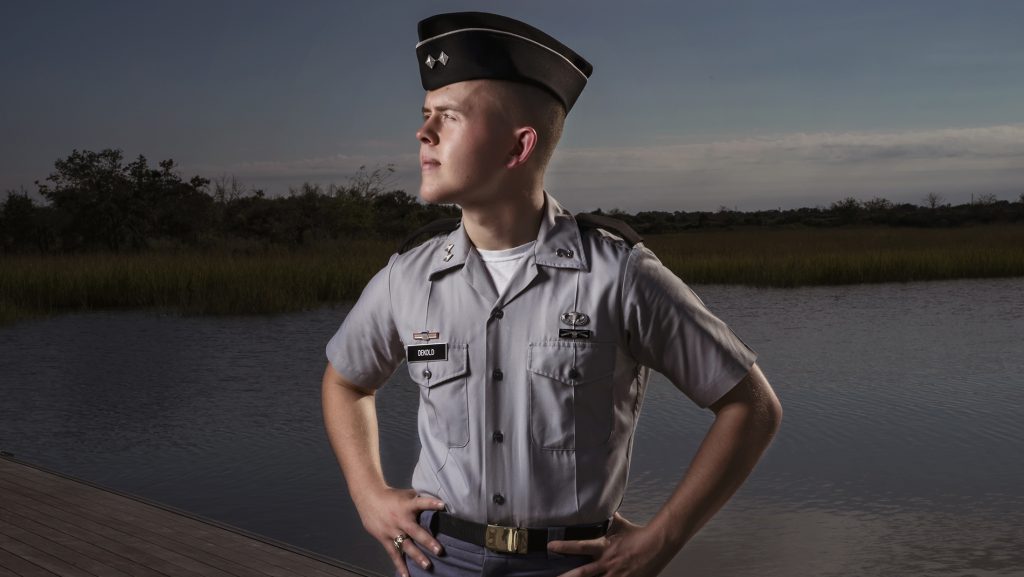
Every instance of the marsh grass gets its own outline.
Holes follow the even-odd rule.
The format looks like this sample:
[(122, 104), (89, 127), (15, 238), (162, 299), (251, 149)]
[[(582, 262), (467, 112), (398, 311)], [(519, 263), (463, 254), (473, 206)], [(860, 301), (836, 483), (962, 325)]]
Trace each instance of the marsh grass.
[(184, 252), (156, 252), (137, 254), (89, 254), (69, 256), (30, 256), (4, 257), (0, 264), (0, 322), (65, 311), (117, 308), (171, 308), (190, 314), (224, 315), (259, 313), (277, 313), (311, 309), (326, 304), (356, 299), (371, 276), (387, 262), (393, 244), (365, 241), (301, 252), (273, 251), (245, 254), (226, 251)]
[(690, 284), (739, 284), (764, 287), (784, 287), (996, 277), (1024, 276), (1024, 225), (994, 225), (951, 229), (868, 228), (819, 229), (812, 228), (699, 231), (653, 236), (645, 242), (668, 267)]
[[(188, 314), (228, 314), (277, 313), (304, 310), (357, 298), (370, 277), (386, 263), (396, 243), (366, 240), (314, 247), (298, 252), (283, 250), (218, 250), (199, 252), (156, 251), (138, 254), (89, 254), (69, 256), (5, 256), (0, 259), (0, 323), (29, 317), (69, 311), (114, 308), (169, 308)], [(646, 242), (665, 264), (691, 285), (713, 283), (779, 287), (993, 277), (1024, 276), (1024, 226), (996, 225), (951, 229), (864, 228), (860, 229), (769, 229), (705, 230), (648, 237)]]

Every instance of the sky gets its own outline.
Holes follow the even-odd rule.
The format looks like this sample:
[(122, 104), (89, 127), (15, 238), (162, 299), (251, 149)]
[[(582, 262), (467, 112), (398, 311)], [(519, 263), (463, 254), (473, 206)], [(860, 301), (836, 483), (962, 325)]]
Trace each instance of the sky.
[(235, 178), (245, 186), (279, 196), (304, 183), (346, 184), (360, 168), (395, 167), (389, 185), (415, 194), (419, 180), (417, 131), (423, 99), (414, 49), (417, 21), (435, 13), (468, 10), (490, 11), (521, 19), (555, 36), (594, 64), (594, 72), (571, 114), (545, 182), (547, 190), (571, 210), (752, 210), (827, 205), (847, 197), (918, 203), (931, 191), (953, 203), (968, 202), (974, 193), (1018, 201), (1024, 189), (1024, 2), (1005, 0), (929, 0), (648, 2), (643, 0), (397, 1), (57, 1), (0, 3), (0, 191), (34, 190), (54, 169), (54, 162), (76, 150), (122, 149), (127, 162), (143, 154), (154, 168), (159, 160), (174, 158), (182, 177)]

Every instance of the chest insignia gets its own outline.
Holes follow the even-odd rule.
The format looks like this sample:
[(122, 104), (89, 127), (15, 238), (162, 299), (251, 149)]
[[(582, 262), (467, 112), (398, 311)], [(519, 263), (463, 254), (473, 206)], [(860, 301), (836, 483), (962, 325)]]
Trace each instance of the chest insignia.
[(413, 339), (417, 341), (428, 341), (439, 339), (440, 335), (438, 331), (424, 331), (420, 332), (413, 333)]
[(433, 343), (435, 344), (413, 345), (406, 346), (407, 362), (409, 363), (448, 360), (448, 343)]
[(562, 314), (560, 318), (562, 323), (573, 327), (584, 326), (588, 324), (590, 320), (589, 316), (583, 313), (573, 311)]
[(589, 340), (592, 334), (590, 330), (572, 329), (559, 329), (559, 339), (570, 340)]

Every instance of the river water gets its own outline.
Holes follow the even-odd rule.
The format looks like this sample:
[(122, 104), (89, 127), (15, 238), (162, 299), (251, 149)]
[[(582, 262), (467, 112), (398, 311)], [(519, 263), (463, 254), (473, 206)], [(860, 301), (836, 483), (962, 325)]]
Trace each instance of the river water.
[[(699, 286), (696, 292), (755, 350), (785, 409), (783, 428), (746, 485), (669, 566), (666, 575), (756, 577), (1024, 575), (1024, 278), (789, 289)], [(250, 530), (389, 575), (390, 563), (377, 543), (364, 534), (326, 441), (319, 410), (319, 385), (325, 362), (323, 347), (348, 310), (342, 307), (279, 316), (198, 318), (148, 311), (120, 311), (67, 315), (0, 328), (0, 447), (24, 460)], [(651, 517), (678, 481), (712, 419), (656, 374), (642, 410), (624, 515), (640, 523)], [(378, 395), (385, 473), (394, 485), (407, 484), (416, 455), (415, 418), (416, 389), (402, 369)]]

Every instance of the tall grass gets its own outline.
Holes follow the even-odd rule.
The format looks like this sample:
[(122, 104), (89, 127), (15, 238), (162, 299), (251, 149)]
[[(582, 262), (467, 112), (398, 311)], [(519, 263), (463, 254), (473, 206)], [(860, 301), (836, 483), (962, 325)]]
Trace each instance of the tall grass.
[(952, 229), (867, 228), (849, 229), (820, 229), (812, 228), (699, 231), (650, 237), (646, 243), (668, 267), (689, 283), (698, 284), (715, 283), (775, 287), (783, 287), (995, 277), (1024, 276), (1024, 225), (994, 225)]
[(273, 251), (254, 254), (239, 254), (226, 251), (198, 252), (161, 252), (137, 254), (90, 254), (70, 256), (30, 256), (4, 257), (0, 262), (0, 322), (54, 312), (108, 308), (170, 308), (193, 314), (214, 314), (274, 313), (310, 309), (328, 303), (356, 299), (372, 275), (386, 263), (393, 245), (363, 240), (332, 248), (320, 248), (304, 252)]
[[(365, 240), (301, 250), (176, 252), (167, 250), (138, 254), (90, 254), (70, 256), (0, 256), (0, 323), (31, 316), (77, 310), (152, 307), (173, 309), (194, 314), (274, 313), (301, 310), (357, 298), (369, 278), (386, 263), (395, 243)], [(952, 229), (869, 228), (865, 229), (762, 229), (697, 231), (649, 237), (646, 242), (669, 268), (690, 284), (719, 283), (773, 287), (991, 277), (1024, 276), (1024, 226), (1002, 225)]]

